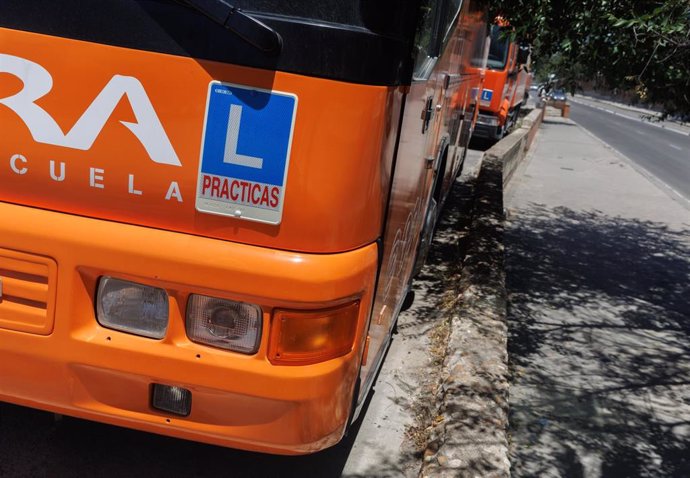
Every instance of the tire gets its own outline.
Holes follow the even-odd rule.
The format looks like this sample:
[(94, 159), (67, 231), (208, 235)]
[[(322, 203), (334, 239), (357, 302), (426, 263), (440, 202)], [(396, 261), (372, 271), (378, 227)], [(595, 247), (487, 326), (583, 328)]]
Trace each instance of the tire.
[(417, 277), (426, 261), (435, 230), (442, 203), (443, 183), (445, 176), (449, 151), (447, 144), (443, 147), (443, 152), (439, 166), (436, 172), (432, 189), (432, 196), (429, 203), (420, 235), (420, 240), (411, 278)]
[(435, 228), (438, 215), (438, 204), (435, 198), (432, 197), (429, 204), (421, 233), (420, 241), (412, 274), (412, 278), (417, 276), (425, 263), (429, 251)]

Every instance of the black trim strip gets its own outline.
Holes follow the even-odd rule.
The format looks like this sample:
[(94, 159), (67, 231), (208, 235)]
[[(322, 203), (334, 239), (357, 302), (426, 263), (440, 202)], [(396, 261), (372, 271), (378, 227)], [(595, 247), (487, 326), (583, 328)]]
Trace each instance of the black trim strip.
[(379, 34), (360, 25), (346, 25), (286, 16), (252, 13), (253, 16), (277, 32), (283, 40), (282, 52), (277, 56), (259, 51), (237, 35), (181, 3), (169, 0), (1, 0), (0, 5), (0, 27), (33, 32), (123, 47), (196, 58), (364, 84), (393, 86), (411, 83), (412, 47), (415, 18), (406, 19), (406, 34), (396, 37)]

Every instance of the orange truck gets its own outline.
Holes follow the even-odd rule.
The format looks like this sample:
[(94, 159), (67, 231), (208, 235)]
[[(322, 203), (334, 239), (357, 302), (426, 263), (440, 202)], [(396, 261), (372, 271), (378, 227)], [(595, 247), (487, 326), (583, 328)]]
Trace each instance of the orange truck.
[(504, 137), (513, 127), (517, 121), (521, 107), (527, 102), (531, 76), (528, 70), (530, 53), (528, 47), (510, 40), (505, 22), (491, 26), (490, 31), (491, 39), (484, 83), (480, 98), (480, 109), (476, 127), (474, 131), (474, 137), (496, 141)]
[(316, 2), (189, 0), (61, 0), (3, 0), (0, 4), (0, 370), (0, 400), (54, 412), (165, 435), (243, 449), (282, 454), (307, 454), (336, 444), (359, 413), (388, 346), (397, 317), (410, 293), (415, 264), (422, 261), (442, 203), (462, 166), (473, 123), (482, 73), (471, 67), (475, 51), (481, 57), (486, 34), (484, 5), (473, 1), (370, 2), (331, 0)]

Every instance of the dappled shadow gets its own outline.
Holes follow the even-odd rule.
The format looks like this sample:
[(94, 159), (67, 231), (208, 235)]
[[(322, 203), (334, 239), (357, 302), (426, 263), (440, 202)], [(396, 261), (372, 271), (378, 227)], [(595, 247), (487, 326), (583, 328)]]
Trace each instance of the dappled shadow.
[(432, 436), (437, 437), (429, 443), (428, 452), (434, 452), (425, 463), (422, 476), (504, 476), (508, 471), (506, 434), (508, 393), (505, 312), (505, 289), (503, 261), (503, 250), (502, 161), (489, 157), (484, 159), (473, 195), (470, 234), (467, 238), (459, 281), (454, 287), (454, 306), (452, 310), (451, 330), (445, 367), (446, 375), (441, 386), (442, 393), (441, 420)]
[[(283, 478), (313, 476), (338, 478), (342, 473), (374, 391), (368, 396), (359, 419), (354, 423), (346, 437), (336, 446), (312, 455), (289, 457), (246, 452), (161, 436), (93, 422), (65, 417), (56, 423), (51, 413), (0, 403), (0, 477), (15, 478), (58, 477), (63, 478), (91, 476), (145, 478), (186, 476), (198, 478), (213, 477), (232, 477)], [(400, 476), (403, 465), (387, 457), (381, 457), (373, 466), (371, 471), (375, 476), (388, 477)]]
[(413, 289), (416, 295), (414, 307), (408, 311), (413, 319), (398, 322), (398, 329), (409, 334), (426, 334), (429, 330), (422, 324), (435, 324), (438, 320), (443, 294), (455, 289), (451, 285), (458, 280), (462, 265), (471, 218), (471, 212), (474, 182), (473, 178), (462, 175), (454, 183), (443, 206), (425, 264), (413, 283)]
[(533, 204), (511, 220), (506, 232), (507, 282), (509, 297), (509, 350), (513, 375), (511, 394), (512, 463), (515, 476), (690, 476), (690, 246), (690, 231), (674, 231), (659, 223), (607, 216), (598, 211), (576, 212), (566, 208), (551, 209)]

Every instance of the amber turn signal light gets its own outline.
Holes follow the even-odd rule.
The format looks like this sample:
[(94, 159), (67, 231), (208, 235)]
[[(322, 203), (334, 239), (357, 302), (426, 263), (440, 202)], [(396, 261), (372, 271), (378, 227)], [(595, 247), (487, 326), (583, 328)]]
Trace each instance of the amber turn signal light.
[(307, 365), (325, 361), (347, 354), (353, 349), (356, 332), (360, 301), (356, 301), (337, 307), (314, 311), (277, 310), (274, 314), (269, 345), (269, 360), (276, 365)]

